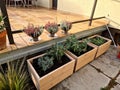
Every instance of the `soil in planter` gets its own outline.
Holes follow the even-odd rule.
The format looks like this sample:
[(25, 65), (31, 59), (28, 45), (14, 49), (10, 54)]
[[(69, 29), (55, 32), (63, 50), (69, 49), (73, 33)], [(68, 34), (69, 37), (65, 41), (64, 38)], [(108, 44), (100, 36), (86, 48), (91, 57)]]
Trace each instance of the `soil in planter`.
[(47, 74), (56, 69), (65, 64), (69, 62), (70, 60), (65, 54), (62, 58), (62, 63), (58, 63), (55, 59), (54, 61), (54, 65), (49, 69), (45, 72), (41, 71), (41, 68), (40, 70), (38, 63), (37, 65), (38, 59), (38, 58), (33, 60), (33, 63), (32, 64), (35, 69), (39, 75), (41, 77)]
[[(104, 39), (99, 37), (95, 37), (90, 39), (92, 41), (90, 42), (96, 45), (99, 46), (107, 42), (108, 41)], [(102, 39), (102, 42), (101, 40), (99, 41), (98, 39)]]
[(79, 53), (72, 51), (74, 50), (68, 50), (73, 53), (77, 56), (77, 57), (93, 49), (94, 48), (88, 45), (87, 46), (87, 50), (85, 52), (81, 52), (79, 55)]

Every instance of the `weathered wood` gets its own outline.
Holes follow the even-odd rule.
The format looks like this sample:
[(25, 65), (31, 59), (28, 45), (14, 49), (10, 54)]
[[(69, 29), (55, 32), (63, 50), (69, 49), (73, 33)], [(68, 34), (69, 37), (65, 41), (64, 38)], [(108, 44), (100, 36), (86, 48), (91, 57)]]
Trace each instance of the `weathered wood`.
[(55, 85), (63, 80), (72, 74), (74, 69), (75, 61), (74, 59), (67, 54), (65, 55), (68, 56), (71, 61), (62, 66), (47, 74), (42, 77), (39, 76), (33, 67), (31, 63), (32, 63), (34, 59), (40, 57), (44, 55), (40, 55), (36, 57), (32, 58), (28, 60), (27, 59), (28, 67), (29, 71), (33, 81), (35, 85), (38, 90), (47, 90), (51, 88)]

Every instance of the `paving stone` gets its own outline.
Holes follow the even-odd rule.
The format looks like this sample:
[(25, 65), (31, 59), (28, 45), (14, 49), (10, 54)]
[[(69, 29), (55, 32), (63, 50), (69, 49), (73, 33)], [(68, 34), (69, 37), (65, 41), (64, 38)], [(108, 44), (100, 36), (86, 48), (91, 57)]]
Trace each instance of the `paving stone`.
[(106, 74), (111, 77), (115, 77), (118, 72), (120, 69), (120, 60), (118, 59), (117, 59), (116, 55), (117, 57), (117, 53), (114, 47), (112, 45), (110, 49), (109, 47), (109, 49), (106, 53), (102, 55), (91, 63), (90, 64), (98, 68), (104, 72)]
[(78, 71), (68, 78), (63, 81), (59, 84), (51, 89), (52, 90), (100, 90), (100, 88), (104, 87), (109, 83), (110, 79), (101, 73), (97, 72), (94, 68), (89, 65), (86, 66)]
[(118, 76), (116, 81), (120, 84), (120, 75)]
[(110, 90), (120, 90), (120, 85), (119, 84), (115, 86), (113, 86), (115, 87)]

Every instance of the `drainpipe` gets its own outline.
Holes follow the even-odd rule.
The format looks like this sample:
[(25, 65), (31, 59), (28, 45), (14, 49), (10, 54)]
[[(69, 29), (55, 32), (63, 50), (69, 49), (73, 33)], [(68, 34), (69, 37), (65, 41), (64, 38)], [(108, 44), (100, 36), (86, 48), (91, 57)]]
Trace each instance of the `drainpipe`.
[(89, 25), (90, 27), (92, 24), (92, 22), (94, 15), (97, 4), (97, 0), (95, 0), (94, 3), (91, 15)]

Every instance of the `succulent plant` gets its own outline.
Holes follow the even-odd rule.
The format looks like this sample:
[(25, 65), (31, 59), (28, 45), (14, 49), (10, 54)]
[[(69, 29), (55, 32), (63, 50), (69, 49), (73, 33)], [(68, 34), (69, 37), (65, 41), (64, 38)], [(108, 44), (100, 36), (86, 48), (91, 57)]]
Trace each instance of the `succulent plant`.
[(5, 26), (4, 25), (4, 20), (3, 22), (4, 19), (1, 15), (0, 18), (0, 32), (4, 30)]
[(64, 21), (66, 20), (62, 21), (61, 20), (60, 27), (65, 33), (66, 35), (67, 33), (72, 27), (72, 23), (68, 21)]
[(50, 33), (51, 37), (54, 37), (54, 34), (58, 31), (58, 27), (57, 23), (52, 22), (54, 23), (49, 22), (45, 25), (45, 29)]
[[(23, 32), (24, 31), (28, 36), (30, 36), (34, 38), (32, 39), (37, 38), (42, 34), (44, 28), (42, 27), (44, 26), (35, 26), (32, 24), (28, 24), (28, 26), (24, 28)], [(37, 41), (36, 39), (35, 41)]]

